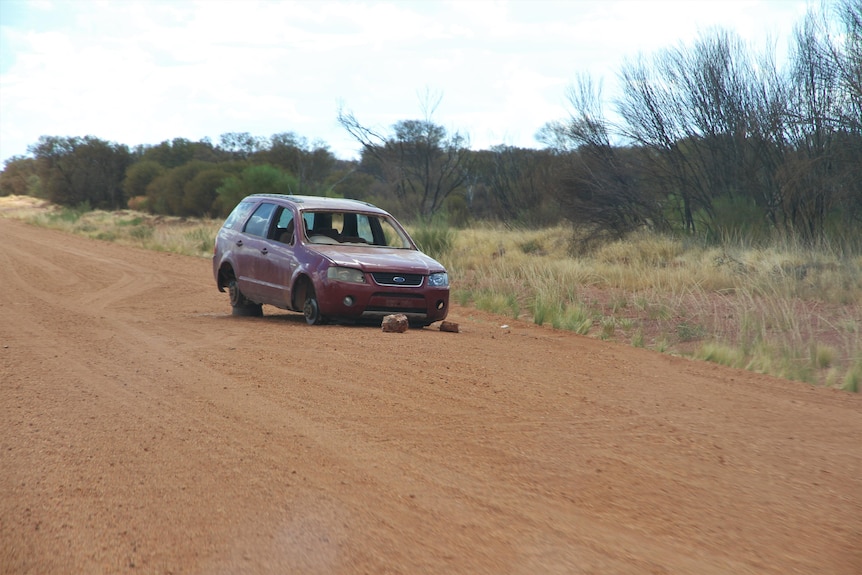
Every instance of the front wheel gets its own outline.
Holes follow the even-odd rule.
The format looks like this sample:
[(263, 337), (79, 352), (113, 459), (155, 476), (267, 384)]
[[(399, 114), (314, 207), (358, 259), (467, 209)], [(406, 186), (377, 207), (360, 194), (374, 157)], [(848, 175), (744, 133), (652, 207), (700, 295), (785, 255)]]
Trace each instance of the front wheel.
[(318, 302), (315, 294), (313, 288), (309, 286), (306, 293), (306, 298), (303, 307), (303, 314), (308, 325), (319, 325), (325, 323), (325, 318), (321, 315)]
[(241, 291), (235, 278), (232, 278), (228, 284), (228, 290), (230, 298), (230, 302), (232, 307), (232, 312), (233, 316), (256, 317), (262, 316), (262, 305), (254, 303), (247, 299)]

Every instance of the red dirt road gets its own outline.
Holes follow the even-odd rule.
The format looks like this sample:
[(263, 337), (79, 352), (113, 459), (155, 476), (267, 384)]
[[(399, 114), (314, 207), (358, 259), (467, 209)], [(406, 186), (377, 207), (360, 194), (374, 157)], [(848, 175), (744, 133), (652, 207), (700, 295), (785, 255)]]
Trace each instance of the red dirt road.
[(208, 260), (131, 249), (0, 219), (0, 261), (4, 278), (0, 306), (0, 573), (92, 573), (217, 574), (259, 573), (744, 574), (862, 574), (862, 396), (699, 363), (454, 308), (449, 319), (461, 323), (462, 333), (444, 333), (432, 328), (391, 335), (369, 327), (306, 326), (300, 315), (265, 307), (264, 318), (232, 318), (226, 296), (215, 289)]

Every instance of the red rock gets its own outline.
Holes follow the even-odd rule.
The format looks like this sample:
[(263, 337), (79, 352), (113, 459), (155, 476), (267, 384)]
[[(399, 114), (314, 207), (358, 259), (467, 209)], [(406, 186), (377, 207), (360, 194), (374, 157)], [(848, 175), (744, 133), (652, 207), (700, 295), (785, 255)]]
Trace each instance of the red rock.
[(409, 326), (408, 318), (403, 314), (392, 314), (384, 317), (382, 321), (382, 331), (386, 333), (401, 333), (406, 332)]

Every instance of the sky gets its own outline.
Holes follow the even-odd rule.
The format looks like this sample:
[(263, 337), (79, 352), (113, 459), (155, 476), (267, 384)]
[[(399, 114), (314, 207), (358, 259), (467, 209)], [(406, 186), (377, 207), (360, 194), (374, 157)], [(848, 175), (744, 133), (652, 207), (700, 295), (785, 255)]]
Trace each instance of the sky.
[(519, 0), (396, 1), (274, 0), (0, 0), (0, 162), (26, 152), (42, 136), (90, 136), (131, 146), (152, 145), (176, 138), (217, 142), (224, 132), (246, 132), (263, 138), (290, 131), (312, 143), (323, 142), (338, 158), (356, 159), (360, 147), (337, 122), (339, 108), (352, 113), (362, 125), (387, 133), (397, 121), (428, 118), (450, 131), (468, 135), (472, 149), (486, 149), (499, 144), (541, 149), (534, 136), (544, 124), (567, 117), (566, 92), (583, 73), (602, 85), (603, 100), (612, 102), (623, 63), (672, 47), (689, 44), (715, 27), (733, 30), (758, 51), (773, 45), (780, 59), (811, 0)]

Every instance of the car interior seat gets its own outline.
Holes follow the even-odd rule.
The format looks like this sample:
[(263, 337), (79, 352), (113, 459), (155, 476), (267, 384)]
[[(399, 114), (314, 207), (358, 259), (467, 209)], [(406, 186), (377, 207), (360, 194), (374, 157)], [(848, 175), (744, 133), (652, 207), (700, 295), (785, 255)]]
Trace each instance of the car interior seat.
[(284, 231), (279, 237), (279, 241), (283, 243), (289, 244), (293, 244), (295, 226), (293, 220), (291, 220)]

